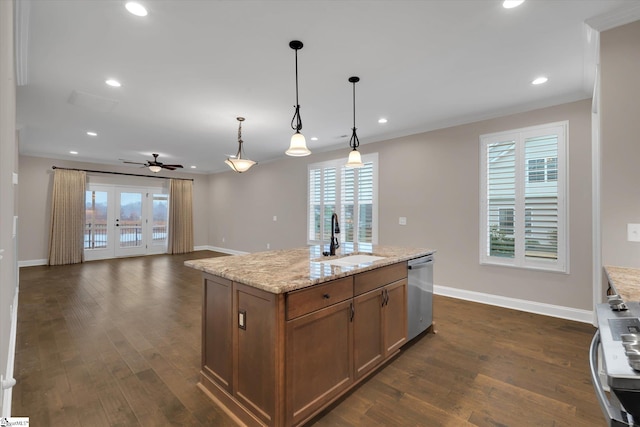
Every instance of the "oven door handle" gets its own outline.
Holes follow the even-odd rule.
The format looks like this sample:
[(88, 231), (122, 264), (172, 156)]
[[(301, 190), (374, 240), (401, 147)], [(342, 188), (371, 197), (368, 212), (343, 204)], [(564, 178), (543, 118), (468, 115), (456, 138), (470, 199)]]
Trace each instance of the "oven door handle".
[(601, 385), (598, 373), (597, 360), (598, 347), (601, 341), (600, 336), (600, 331), (596, 330), (590, 346), (590, 368), (592, 380), (596, 395), (598, 401), (610, 427), (634, 426), (633, 421), (629, 421), (630, 416), (624, 411), (619, 408), (614, 407), (610, 402), (606, 394)]

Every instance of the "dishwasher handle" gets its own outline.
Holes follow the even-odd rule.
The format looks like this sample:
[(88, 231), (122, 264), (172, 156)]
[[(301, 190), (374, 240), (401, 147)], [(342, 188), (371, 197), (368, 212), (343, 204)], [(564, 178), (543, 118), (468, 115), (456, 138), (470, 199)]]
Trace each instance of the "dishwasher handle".
[(632, 420), (631, 416), (621, 409), (616, 407), (611, 404), (601, 385), (597, 369), (597, 357), (598, 347), (600, 343), (600, 332), (598, 329), (594, 335), (590, 347), (589, 361), (592, 381), (596, 394), (597, 399), (605, 416), (607, 419), (608, 426), (613, 427), (632, 426), (636, 425)]

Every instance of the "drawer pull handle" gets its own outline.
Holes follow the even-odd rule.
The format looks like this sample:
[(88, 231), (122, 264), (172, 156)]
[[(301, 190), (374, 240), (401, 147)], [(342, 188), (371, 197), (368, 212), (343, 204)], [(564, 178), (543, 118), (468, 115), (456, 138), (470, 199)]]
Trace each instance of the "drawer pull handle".
[(330, 299), (330, 295), (328, 294), (324, 294), (323, 297), (325, 299)]

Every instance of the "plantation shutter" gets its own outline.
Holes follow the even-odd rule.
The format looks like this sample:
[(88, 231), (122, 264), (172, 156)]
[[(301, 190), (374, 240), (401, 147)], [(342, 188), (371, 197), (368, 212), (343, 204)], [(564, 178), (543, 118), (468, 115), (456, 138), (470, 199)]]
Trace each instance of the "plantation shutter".
[(515, 256), (514, 216), (515, 204), (515, 191), (516, 187), (515, 178), (516, 157), (514, 139), (488, 145), (487, 156), (487, 188), (488, 210), (487, 214), (489, 237), (488, 255), (511, 258)]
[(556, 134), (525, 138), (524, 142), (525, 156), (528, 166), (535, 164), (535, 180), (530, 179), (532, 171), (526, 171), (525, 176), (530, 177), (525, 184), (525, 208), (529, 215), (529, 220), (525, 226), (525, 258), (544, 258), (557, 259), (558, 223), (558, 190), (557, 173), (558, 139)]
[(331, 234), (331, 217), (334, 212), (338, 213), (340, 228), (340, 242), (369, 243), (376, 243), (377, 236), (376, 207), (377, 190), (376, 185), (376, 170), (377, 154), (363, 156), (364, 167), (360, 168), (348, 168), (344, 166), (344, 159), (309, 165), (308, 210), (308, 244), (328, 242)]
[(568, 246), (567, 219), (567, 139), (568, 122), (558, 122), (545, 125), (481, 136), (481, 212), (480, 263), (487, 264), (508, 265), (536, 269), (568, 272), (567, 250)]

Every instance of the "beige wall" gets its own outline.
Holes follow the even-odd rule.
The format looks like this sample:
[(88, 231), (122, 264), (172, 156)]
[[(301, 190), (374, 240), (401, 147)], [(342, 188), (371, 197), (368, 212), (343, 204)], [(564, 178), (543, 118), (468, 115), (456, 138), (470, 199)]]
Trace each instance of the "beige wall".
[[(379, 244), (429, 247), (438, 250), (435, 274), (435, 284), (471, 291), (587, 310), (592, 310), (591, 253), (591, 99), (554, 107), (361, 146), (362, 153), (379, 152)], [(479, 265), (479, 135), (551, 122), (569, 120), (569, 157), (570, 269), (570, 274), (539, 272), (521, 269)], [(231, 172), (210, 175), (210, 245), (251, 252), (265, 249), (268, 242), (273, 250), (306, 245), (307, 164), (347, 156), (348, 146), (341, 150), (313, 155), (306, 158), (290, 158), (256, 166), (244, 175)], [(407, 226), (398, 225), (398, 216), (407, 217)]]
[[(19, 156), (20, 175), (19, 208), (21, 215), (18, 231), (19, 241), (19, 260), (23, 262), (32, 262), (48, 258), (48, 238), (50, 219), (50, 200), (53, 172), (51, 166), (121, 172), (125, 173), (144, 174), (144, 172), (134, 168), (123, 166), (114, 166), (68, 161), (26, 156)], [(172, 172), (169, 176), (194, 179), (194, 246), (206, 246), (209, 222), (207, 212), (209, 189), (209, 184), (207, 175), (201, 175)], [(153, 187), (158, 186), (168, 186), (168, 181), (158, 179), (87, 173), (89, 182)]]
[(640, 223), (640, 20), (601, 33), (601, 143), (601, 202), (602, 256), (603, 264), (633, 267), (640, 267), (640, 242), (627, 242), (627, 223)]

